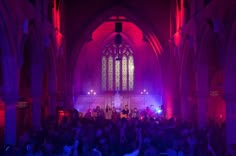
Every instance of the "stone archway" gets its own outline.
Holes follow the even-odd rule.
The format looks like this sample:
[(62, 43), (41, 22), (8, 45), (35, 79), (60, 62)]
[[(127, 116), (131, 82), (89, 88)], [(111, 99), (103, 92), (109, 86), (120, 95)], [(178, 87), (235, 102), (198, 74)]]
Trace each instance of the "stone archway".
[[(106, 11), (102, 14), (93, 19), (88, 25), (88, 27), (83, 31), (82, 35), (77, 35), (79, 36), (76, 41), (76, 47), (73, 48), (72, 53), (69, 57), (71, 62), (67, 68), (69, 72), (68, 77), (69, 80), (72, 80), (69, 82), (73, 82), (74, 74), (74, 70), (76, 63), (78, 57), (83, 46), (87, 41), (89, 36), (91, 36), (91, 33), (105, 20), (114, 15), (124, 16), (126, 17), (135, 24), (137, 24), (141, 29), (144, 33), (147, 41), (151, 46), (154, 51), (157, 58), (158, 60), (158, 56), (161, 52), (162, 54), (162, 47), (159, 42), (157, 38), (151, 30), (147, 23), (146, 23), (141, 20), (135, 15), (127, 9), (119, 6), (116, 6)], [(160, 76), (162, 80), (162, 75), (160, 75)], [(71, 87), (71, 93), (73, 89)], [(72, 86), (72, 84), (68, 85), (71, 86)]]
[[(197, 62), (196, 87), (197, 106), (198, 114), (198, 127), (205, 127), (207, 123), (207, 119), (212, 118), (214, 115), (214, 120), (216, 120), (216, 117), (214, 113), (218, 112), (218, 120), (225, 114), (223, 110), (224, 106), (224, 101), (222, 97), (223, 93), (222, 92), (222, 84), (223, 82), (222, 75), (217, 74), (222, 72), (223, 62), (221, 57), (222, 53), (223, 45), (219, 32), (215, 32), (207, 23), (203, 24), (199, 34), (202, 36), (197, 55)], [(222, 107), (222, 110), (219, 109)]]

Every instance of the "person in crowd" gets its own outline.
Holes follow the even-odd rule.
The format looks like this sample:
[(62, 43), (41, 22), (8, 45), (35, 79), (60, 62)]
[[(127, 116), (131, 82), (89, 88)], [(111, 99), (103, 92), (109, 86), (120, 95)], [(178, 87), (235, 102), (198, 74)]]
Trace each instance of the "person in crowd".
[[(62, 120), (54, 126), (46, 126), (39, 130), (35, 129), (32, 129), (25, 132), (19, 138), (18, 145), (14, 146), (6, 146), (1, 152), (6, 155), (15, 156), (35, 155), (54, 156), (81, 156), (130, 156), (161, 156), (165, 155), (170, 156), (206, 156), (210, 155), (217, 156), (226, 156), (226, 151), (223, 145), (224, 143), (220, 145), (216, 143), (224, 139), (225, 126), (219, 126), (219, 124), (212, 124), (204, 129), (199, 129), (195, 128), (189, 124), (170, 119), (162, 119), (157, 123), (154, 119), (146, 120), (140, 120), (137, 118), (132, 118), (128, 120), (116, 117), (116, 120), (105, 120), (105, 118), (93, 118), (86, 116), (76, 118), (71, 111), (72, 114)], [(128, 111), (128, 105), (124, 110)], [(114, 113), (111, 118), (115, 117)], [(70, 124), (74, 122), (78, 124)], [(49, 124), (54, 122), (48, 122)]]
[(128, 105), (125, 105), (125, 106), (121, 113), (121, 118), (126, 118), (126, 120), (129, 116), (130, 110), (129, 112)]
[(136, 107), (135, 106), (131, 113), (131, 118), (138, 118), (139, 114), (138, 115), (138, 111)]
[(108, 105), (107, 104), (105, 111), (105, 119), (110, 120), (111, 120), (112, 116), (112, 110), (110, 106)]

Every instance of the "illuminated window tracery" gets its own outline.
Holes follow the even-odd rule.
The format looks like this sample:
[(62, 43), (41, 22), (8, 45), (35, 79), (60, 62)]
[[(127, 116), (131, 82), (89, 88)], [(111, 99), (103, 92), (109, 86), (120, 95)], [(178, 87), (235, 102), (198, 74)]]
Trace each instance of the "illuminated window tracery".
[(127, 44), (110, 44), (105, 47), (102, 54), (101, 66), (101, 70), (102, 90), (105, 91), (132, 91), (134, 88), (134, 61), (133, 52), (129, 45)]
[(108, 90), (111, 90), (109, 91), (113, 90), (113, 57), (111, 56), (109, 56), (108, 63)]
[(129, 63), (128, 70), (129, 74), (128, 72), (129, 78), (129, 90), (133, 90), (134, 88), (134, 65), (133, 56), (129, 56), (128, 65)]
[(122, 88), (123, 90), (127, 90), (127, 60), (126, 56), (123, 56), (122, 61)]
[(107, 87), (107, 71), (106, 73), (107, 69), (107, 60), (105, 56), (103, 56), (102, 59), (102, 90), (105, 90)]

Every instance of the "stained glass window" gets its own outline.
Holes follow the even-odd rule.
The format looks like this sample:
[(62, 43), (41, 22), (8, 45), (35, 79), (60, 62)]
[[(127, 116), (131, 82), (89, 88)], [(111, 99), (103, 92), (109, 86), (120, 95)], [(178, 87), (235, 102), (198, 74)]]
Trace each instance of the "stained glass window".
[(103, 56), (102, 59), (102, 70), (101, 68), (102, 74), (102, 90), (106, 90), (107, 86), (106, 88), (107, 74), (107, 60), (105, 56)]
[(114, 43), (107, 45), (104, 49), (102, 55), (102, 59), (101, 64), (102, 62), (101, 69), (101, 80), (102, 84), (101, 87), (103, 91), (132, 91), (134, 88), (134, 61), (133, 52), (129, 45), (124, 43), (122, 44), (112, 44)]
[(127, 90), (127, 60), (126, 56), (123, 56), (122, 61), (122, 88), (123, 90)]
[(128, 70), (129, 74), (128, 72), (129, 78), (129, 90), (133, 90), (134, 86), (134, 65), (133, 56), (129, 56), (128, 63)]
[(119, 92), (120, 88), (120, 61), (117, 61), (116, 59), (115, 64), (115, 80), (116, 90), (118, 90)]
[(108, 90), (113, 90), (113, 57), (111, 56), (109, 56), (108, 63)]

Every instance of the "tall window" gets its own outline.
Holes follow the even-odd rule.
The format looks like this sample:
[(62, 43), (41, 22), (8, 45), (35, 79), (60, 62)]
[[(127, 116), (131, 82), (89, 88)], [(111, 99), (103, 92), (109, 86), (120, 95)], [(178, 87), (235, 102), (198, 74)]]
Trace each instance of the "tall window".
[(105, 91), (132, 91), (134, 88), (134, 61), (133, 52), (129, 45), (127, 44), (110, 44), (104, 48), (102, 55), (101, 64), (101, 70), (102, 90)]

